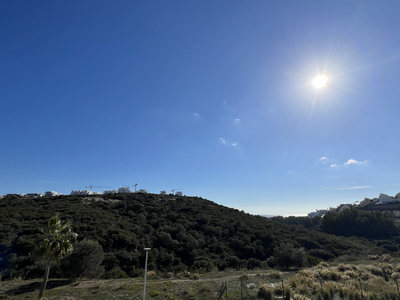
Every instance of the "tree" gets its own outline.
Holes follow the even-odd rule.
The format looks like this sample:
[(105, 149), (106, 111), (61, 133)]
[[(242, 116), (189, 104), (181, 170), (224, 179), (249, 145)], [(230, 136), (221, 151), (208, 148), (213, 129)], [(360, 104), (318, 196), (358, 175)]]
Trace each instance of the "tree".
[(104, 269), (101, 265), (104, 258), (104, 254), (103, 250), (101, 246), (97, 241), (89, 240), (84, 239), (75, 245), (74, 249), (71, 255), (64, 261), (64, 266), (67, 270), (66, 271), (73, 279), (81, 277), (86, 277), (91, 278), (99, 276), (103, 273)]
[(39, 251), (43, 256), (45, 260), (45, 274), (43, 282), (38, 298), (40, 300), (42, 300), (44, 291), (46, 287), (48, 280), (51, 263), (58, 261), (72, 253), (73, 249), (73, 243), (76, 239), (77, 235), (76, 233), (72, 231), (72, 227), (69, 221), (62, 222), (57, 214), (49, 219), (47, 226), (41, 229), (42, 237), (39, 243)]
[(282, 268), (287, 269), (292, 266), (297, 267), (301, 267), (304, 265), (304, 261), (306, 253), (304, 248), (295, 248), (291, 243), (284, 242), (274, 248), (274, 252), (272, 257), (269, 260), (273, 267), (277, 266)]

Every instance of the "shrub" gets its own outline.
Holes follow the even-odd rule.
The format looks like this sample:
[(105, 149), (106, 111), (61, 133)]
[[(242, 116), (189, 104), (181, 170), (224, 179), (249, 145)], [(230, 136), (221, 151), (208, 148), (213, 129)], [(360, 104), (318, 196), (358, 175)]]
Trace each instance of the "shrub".
[(339, 264), (337, 268), (338, 268), (338, 271), (343, 272), (348, 270), (352, 270), (352, 267), (350, 265), (340, 264)]
[(313, 249), (309, 251), (309, 254), (315, 257), (322, 259), (327, 260), (335, 258), (335, 255), (330, 252), (326, 250), (320, 249)]
[(154, 271), (148, 271), (147, 274), (147, 278), (153, 278), (157, 277), (157, 273)]
[(68, 274), (73, 278), (87, 277), (92, 278), (99, 276), (105, 271), (101, 265), (104, 258), (103, 250), (100, 244), (96, 241), (88, 240), (85, 239), (77, 243), (72, 254), (64, 260), (63, 264), (67, 274)]
[(275, 270), (271, 270), (268, 274), (269, 277), (273, 279), (280, 279), (282, 275), (283, 274), (279, 271)]
[(116, 267), (111, 270), (108, 271), (101, 276), (102, 279), (113, 279), (128, 278), (128, 275), (118, 267)]
[(259, 288), (257, 296), (262, 299), (268, 300), (272, 300), (272, 295), (273, 297), (272, 290), (268, 285), (264, 284)]
[(341, 279), (341, 277), (340, 273), (334, 271), (330, 269), (324, 269), (319, 272), (319, 277), (320, 275), (321, 279), (326, 280), (337, 281)]
[(283, 243), (274, 248), (273, 256), (271, 257), (270, 262), (273, 266), (281, 267), (282, 268), (287, 269), (290, 267), (302, 267), (304, 264), (306, 254), (304, 248), (295, 248), (292, 244), (288, 243)]

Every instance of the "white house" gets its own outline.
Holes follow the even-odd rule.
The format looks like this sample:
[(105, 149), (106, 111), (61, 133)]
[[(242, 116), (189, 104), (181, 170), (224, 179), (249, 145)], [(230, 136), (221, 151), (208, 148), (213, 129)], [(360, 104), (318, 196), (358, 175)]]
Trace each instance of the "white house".
[(131, 191), (129, 187), (121, 187), (118, 189), (118, 193), (131, 193)]
[(72, 190), (70, 194), (71, 195), (91, 195), (93, 194), (92, 191), (88, 190)]
[(119, 192), (116, 190), (106, 190), (102, 193), (107, 194), (115, 194)]
[(398, 202), (398, 199), (392, 197), (388, 195), (384, 194), (381, 193), (378, 198), (378, 202), (377, 200), (376, 204), (386, 204), (396, 202)]
[(44, 194), (44, 196), (49, 197), (51, 197), (61, 195), (60, 193), (53, 191), (46, 191)]
[(318, 217), (322, 217), (324, 214), (328, 212), (328, 210), (317, 210), (317, 211), (309, 213), (308, 216), (310, 218)]

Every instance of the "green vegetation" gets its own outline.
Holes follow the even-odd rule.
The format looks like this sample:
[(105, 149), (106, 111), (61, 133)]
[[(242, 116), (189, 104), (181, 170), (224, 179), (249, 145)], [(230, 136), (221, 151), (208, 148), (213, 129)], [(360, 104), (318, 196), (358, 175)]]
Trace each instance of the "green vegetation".
[[(177, 197), (170, 195), (141, 194), (137, 193), (85, 197), (75, 196), (62, 196), (49, 198), (29, 199), (18, 197), (6, 197), (0, 201), (0, 266), (3, 271), (3, 278), (37, 278), (43, 275), (43, 267), (32, 254), (37, 240), (41, 234), (39, 229), (45, 225), (50, 217), (57, 213), (63, 218), (71, 222), (80, 239), (75, 254), (54, 265), (51, 270), (50, 277), (87, 277), (118, 278), (134, 277), (143, 274), (144, 254), (143, 247), (152, 247), (149, 256), (149, 270), (162, 274), (185, 272), (200, 273), (216, 270), (235, 269), (251, 269), (264, 267), (268, 264), (283, 268), (315, 265), (322, 260), (331, 259), (344, 255), (353, 255), (380, 254), (386, 251), (381, 245), (375, 245), (364, 239), (339, 237), (300, 227), (277, 223), (263, 217), (250, 215), (238, 210), (225, 207), (199, 197)], [(284, 243), (295, 249), (302, 249), (302, 263), (276, 260), (278, 250)], [(92, 257), (80, 258), (80, 253), (88, 253), (94, 250)], [(93, 269), (89, 270), (88, 266), (93, 264)]]
[(382, 240), (395, 238), (400, 234), (400, 230), (393, 219), (391, 215), (386, 212), (376, 211), (367, 211), (355, 208), (350, 208), (339, 213), (335, 212), (327, 213), (323, 218), (319, 217), (312, 218), (304, 217), (289, 217), (285, 218), (281, 217), (275, 217), (271, 219), (274, 221), (282, 224), (295, 225), (301, 225), (306, 228), (318, 230), (323, 232), (347, 237), (354, 236), (364, 237), (371, 240), (378, 239)]
[(400, 231), (399, 227), (395, 223), (392, 217), (386, 213), (375, 211), (365, 211), (358, 209), (349, 209), (339, 213), (328, 213), (322, 218), (321, 225), (321, 229), (325, 232), (345, 236), (359, 236), (371, 239), (389, 239), (399, 235)]

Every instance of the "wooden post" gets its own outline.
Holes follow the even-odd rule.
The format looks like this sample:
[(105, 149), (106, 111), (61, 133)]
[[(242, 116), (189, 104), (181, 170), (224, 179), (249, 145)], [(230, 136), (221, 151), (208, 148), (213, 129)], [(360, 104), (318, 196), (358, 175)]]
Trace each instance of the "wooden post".
[(364, 297), (363, 296), (363, 292), (362, 287), (361, 278), (359, 277), (360, 291), (362, 300)]
[(242, 279), (240, 279), (240, 299), (242, 300), (243, 299), (242, 292), (242, 285), (243, 287)]
[(229, 299), (228, 298), (227, 292), (228, 293), (227, 281), (225, 281), (225, 287), (226, 295), (225, 293), (226, 297), (225, 299)]
[(282, 298), (284, 299), (285, 294), (284, 287), (284, 283), (283, 279), (281, 280), (282, 286)]
[(400, 298), (400, 291), (397, 279), (395, 278), (394, 280), (396, 284), (397, 290), (399, 296)]

